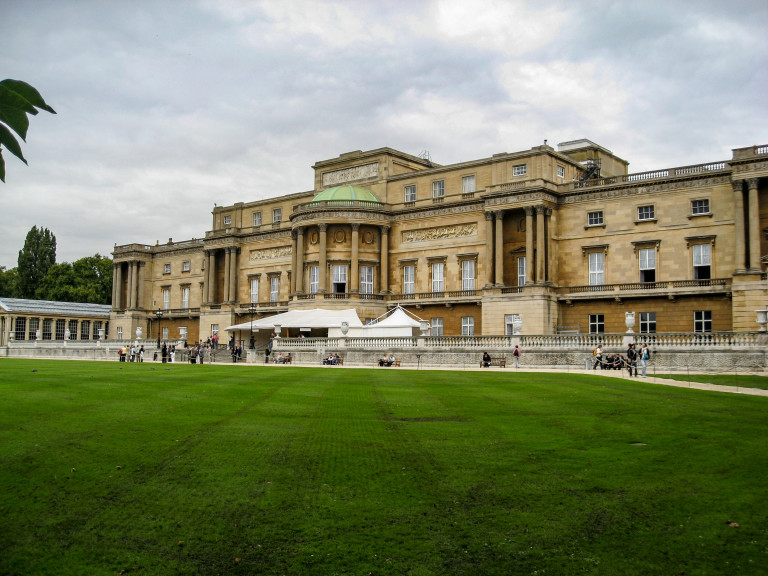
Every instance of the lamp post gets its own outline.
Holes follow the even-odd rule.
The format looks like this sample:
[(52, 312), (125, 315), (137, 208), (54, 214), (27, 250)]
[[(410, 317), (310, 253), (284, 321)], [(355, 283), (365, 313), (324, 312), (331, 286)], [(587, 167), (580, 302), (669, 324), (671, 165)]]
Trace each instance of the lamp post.
[(157, 318), (158, 325), (158, 329), (157, 348), (159, 349), (161, 346), (161, 321), (163, 314), (162, 310), (158, 309), (155, 313), (155, 314)]
[(253, 332), (253, 317), (256, 307), (254, 302), (249, 303), (250, 321), (250, 350), (255, 348)]

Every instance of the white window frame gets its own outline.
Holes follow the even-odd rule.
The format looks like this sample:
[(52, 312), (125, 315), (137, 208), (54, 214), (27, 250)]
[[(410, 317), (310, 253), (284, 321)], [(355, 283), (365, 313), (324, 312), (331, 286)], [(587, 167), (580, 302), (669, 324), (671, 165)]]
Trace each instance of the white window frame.
[(604, 224), (604, 214), (602, 210), (594, 211), (588, 212), (588, 226), (599, 226)]
[(164, 288), (163, 290), (162, 288), (162, 293), (163, 309), (166, 310), (170, 309), (170, 289), (168, 288)]
[(161, 332), (162, 333), (161, 338), (164, 340), (168, 340), (169, 338), (169, 328), (167, 327), (162, 327)]
[(360, 267), (360, 294), (374, 294), (374, 267), (372, 266), (364, 265)]
[(710, 203), (709, 199), (696, 199), (691, 201), (691, 215), (701, 215), (710, 213)]
[(270, 303), (275, 303), (279, 301), (279, 276), (270, 276)]
[(117, 330), (117, 338), (118, 340), (122, 340), (123, 336), (123, 329), (122, 327), (118, 327)]
[(527, 175), (527, 164), (520, 164), (522, 165), (517, 165), (513, 166), (513, 176), (523, 176)]
[(319, 266), (310, 266), (309, 271), (309, 282), (310, 294), (315, 294), (319, 292)]
[(462, 285), (462, 290), (465, 291), (475, 290), (475, 260), (471, 259), (461, 261)]
[(437, 180), (432, 183), (432, 198), (445, 198), (445, 180)]
[(605, 333), (605, 314), (589, 314), (589, 334), (600, 334)]
[(432, 291), (433, 293), (437, 292), (441, 293), (445, 291), (445, 282), (444, 278), (445, 264), (444, 262), (433, 262), (432, 265)]
[(253, 212), (252, 217), (253, 226), (258, 227), (262, 225), (262, 212), (260, 211), (258, 212)]
[(273, 210), (272, 219), (273, 223), (278, 223), (282, 222), (282, 208), (274, 208)]
[(443, 336), (444, 330), (444, 325), (443, 318), (431, 318), (430, 321), (430, 336)]
[[(694, 279), (706, 280), (711, 279), (711, 244), (708, 243), (704, 244), (693, 244), (693, 265)], [(699, 270), (706, 268), (707, 272), (706, 278), (700, 278), (700, 274)]]
[(476, 190), (476, 179), (475, 175), (468, 175), (462, 177), (462, 193), (465, 194), (474, 193)]
[(656, 333), (657, 325), (656, 316), (656, 312), (640, 312), (639, 317), (639, 327), (640, 333)]
[(526, 282), (526, 268), (527, 264), (525, 255), (517, 258), (517, 286), (524, 286)]
[(637, 217), (638, 221), (642, 221), (655, 220), (655, 205), (644, 205), (642, 206), (638, 206), (637, 213)]
[(250, 279), (250, 302), (255, 303), (259, 301), (259, 278), (255, 277)]
[(694, 311), (694, 332), (699, 333), (705, 333), (712, 332), (712, 314), (711, 310), (702, 310), (698, 311)]
[(647, 282), (643, 278), (645, 271), (654, 270), (654, 280), (650, 282), (654, 282), (659, 281), (656, 272), (656, 248), (640, 248), (638, 251), (638, 264), (640, 275), (639, 282)]
[(170, 274), (171, 272), (171, 264), (169, 263), (165, 263), (164, 266), (164, 274)]
[(415, 294), (415, 265), (403, 265), (403, 294)]
[(231, 225), (232, 218), (231, 215), (225, 215), (223, 218), (223, 224), (226, 225)]
[(564, 178), (565, 176), (565, 168), (562, 166), (557, 165), (557, 176), (561, 178)]
[(191, 262), (187, 260), (188, 261), (183, 261), (182, 266), (182, 272), (189, 272), (191, 269)]
[(182, 309), (186, 309), (185, 310), (189, 309), (189, 305), (190, 287), (186, 286), (182, 288)]
[(416, 202), (416, 187), (415, 183), (404, 187), (404, 202)]
[(599, 252), (590, 252), (588, 256), (589, 264), (588, 262), (589, 269), (588, 271), (589, 279), (588, 285), (595, 286), (604, 285), (605, 279), (604, 273), (605, 269), (605, 253), (601, 251)]
[(461, 317), (461, 336), (474, 336), (474, 317)]
[[(334, 289), (333, 292), (336, 293), (346, 293), (349, 289), (348, 280), (347, 265), (343, 264), (336, 264), (332, 266), (332, 285)], [(335, 292), (336, 284), (344, 284), (344, 292)]]

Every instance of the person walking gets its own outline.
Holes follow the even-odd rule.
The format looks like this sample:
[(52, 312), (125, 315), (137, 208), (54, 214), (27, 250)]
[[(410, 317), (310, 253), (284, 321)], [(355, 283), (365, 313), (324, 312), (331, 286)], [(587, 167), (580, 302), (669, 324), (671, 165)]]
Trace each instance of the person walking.
[(204, 359), (206, 351), (206, 349), (204, 345), (200, 345), (198, 352), (198, 363), (200, 364), (204, 364)]
[(593, 371), (599, 364), (603, 370), (602, 359), (603, 350), (601, 344), (598, 344), (597, 348), (593, 352), (593, 356), (595, 357), (595, 361), (593, 365)]
[(513, 354), (515, 364), (515, 368), (519, 368), (519, 361), (521, 354), (521, 352), (518, 345), (516, 345)]
[(646, 377), (646, 373), (648, 362), (650, 358), (650, 352), (648, 348), (646, 343), (643, 343), (641, 348), (639, 352), (641, 369), (641, 375), (644, 379)]
[(633, 367), (634, 369), (634, 376), (637, 376), (637, 354), (633, 343), (629, 343), (627, 351), (627, 365), (630, 377), (633, 377)]

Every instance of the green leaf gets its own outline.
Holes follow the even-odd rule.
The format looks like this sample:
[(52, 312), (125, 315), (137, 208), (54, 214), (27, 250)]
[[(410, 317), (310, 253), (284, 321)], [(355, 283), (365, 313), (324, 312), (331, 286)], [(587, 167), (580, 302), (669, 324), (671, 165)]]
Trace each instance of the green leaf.
[(18, 94), (33, 106), (49, 112), (53, 114), (56, 114), (55, 110), (46, 103), (40, 93), (33, 87), (26, 82), (10, 79), (7, 79), (0, 81), (0, 86), (4, 86), (14, 92)]
[(26, 140), (26, 136), (29, 125), (29, 121), (26, 113), (31, 109), (36, 113), (35, 108), (21, 96), (0, 84), (0, 121), (6, 124), (24, 140)]
[(13, 154), (27, 164), (27, 162), (23, 155), (20, 145), (10, 130), (7, 129), (4, 125), (0, 124), (0, 146), (3, 145)]

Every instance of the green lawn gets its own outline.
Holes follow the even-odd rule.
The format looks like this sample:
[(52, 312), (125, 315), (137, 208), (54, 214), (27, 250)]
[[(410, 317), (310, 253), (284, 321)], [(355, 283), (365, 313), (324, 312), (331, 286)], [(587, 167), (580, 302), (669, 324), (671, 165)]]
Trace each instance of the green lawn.
[(590, 375), (313, 368), (174, 365), (2, 359), (0, 363), (0, 575), (226, 574), (311, 575), (681, 575), (766, 574), (768, 563), (768, 450), (768, 398), (700, 391)]
[(658, 374), (657, 376), (661, 378), (667, 378), (680, 381), (703, 383), (724, 386), (730, 386), (746, 388), (768, 389), (768, 377), (759, 375), (733, 374), (695, 374), (677, 373), (675, 374)]

